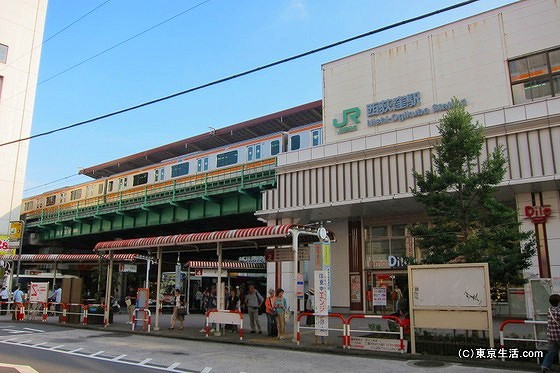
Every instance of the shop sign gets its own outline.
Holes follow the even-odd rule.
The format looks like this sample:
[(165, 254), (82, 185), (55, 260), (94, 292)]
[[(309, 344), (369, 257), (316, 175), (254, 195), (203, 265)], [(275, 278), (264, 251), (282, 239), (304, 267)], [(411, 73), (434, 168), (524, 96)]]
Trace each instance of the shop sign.
[(340, 134), (348, 132), (352, 132), (357, 130), (357, 126), (360, 122), (359, 118), (362, 111), (357, 107), (345, 109), (342, 114), (342, 121), (338, 122), (338, 119), (333, 119), (333, 125), (336, 129), (337, 133)]
[(120, 265), (119, 263), (119, 272), (124, 273), (137, 273), (137, 265), (135, 264), (125, 264), (121, 263)]
[[(401, 343), (400, 339), (390, 339), (372, 338), (362, 337), (350, 336), (350, 344), (351, 348), (355, 349), (372, 350), (376, 351), (393, 352), (400, 352)], [(407, 351), (407, 345), (408, 341), (404, 339), (404, 350)]]
[(415, 264), (415, 261), (413, 257), (405, 257), (390, 255), (386, 256), (382, 255), (371, 255), (367, 257), (368, 269), (373, 269), (384, 268), (382, 269), (391, 268), (404, 268), (411, 264)]
[[(294, 256), (293, 252), (291, 248), (279, 248), (275, 249), (266, 249), (264, 258), (266, 262), (275, 262), (292, 261), (294, 260)], [(309, 247), (299, 247), (298, 250), (298, 261), (309, 261), (310, 259)]]
[(4, 255), (14, 255), (16, 254), (16, 250), (12, 248), (10, 248), (9, 237), (6, 235), (0, 235), (0, 257)]
[(373, 306), (387, 306), (387, 289), (384, 287), (374, 287), (373, 290)]
[(546, 223), (547, 218), (552, 215), (552, 210), (549, 204), (544, 206), (525, 206), (525, 214), (526, 218), (530, 219), (535, 224), (542, 223)]

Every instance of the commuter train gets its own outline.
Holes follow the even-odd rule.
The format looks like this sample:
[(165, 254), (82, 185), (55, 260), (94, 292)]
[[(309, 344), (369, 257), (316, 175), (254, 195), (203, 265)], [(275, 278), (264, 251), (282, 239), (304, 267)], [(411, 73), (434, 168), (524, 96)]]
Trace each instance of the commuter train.
[(42, 213), (78, 207), (84, 207), (116, 200), (120, 198), (137, 195), (149, 188), (162, 188), (179, 183), (188, 183), (192, 185), (199, 183), (204, 183), (207, 178), (224, 178), (236, 171), (256, 169), (260, 167), (274, 165), (278, 154), (317, 146), (323, 144), (323, 126), (321, 122), (295, 128), (285, 132), (280, 132), (217, 148), (188, 154), (167, 160), (160, 163), (121, 173), (73, 186), (58, 189), (35, 196), (23, 199), (22, 204), (22, 214), (28, 219), (32, 219)]

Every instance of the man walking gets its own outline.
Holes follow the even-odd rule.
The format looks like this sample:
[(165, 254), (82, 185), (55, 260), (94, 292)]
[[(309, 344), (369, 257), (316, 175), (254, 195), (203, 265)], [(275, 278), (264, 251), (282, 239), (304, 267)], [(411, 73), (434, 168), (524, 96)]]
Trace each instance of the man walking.
[(256, 328), (259, 334), (263, 334), (258, 316), (258, 311), (261, 306), (264, 299), (255, 288), (254, 285), (249, 285), (249, 291), (245, 298), (245, 304), (247, 305), (251, 328), (251, 333), (255, 333), (255, 322), (256, 324)]
[(552, 294), (549, 298), (549, 302), (551, 306), (548, 310), (548, 322), (547, 329), (548, 349), (547, 353), (542, 362), (541, 368), (543, 373), (552, 371), (552, 364), (560, 349), (560, 307), (557, 306), (560, 304), (560, 295), (556, 294)]
[(2, 290), (0, 292), (0, 302), (2, 302), (1, 306), (1, 310), (0, 315), (6, 315), (8, 307), (7, 301), (8, 303), (9, 299), (9, 295), (8, 291), (5, 286), (2, 286)]

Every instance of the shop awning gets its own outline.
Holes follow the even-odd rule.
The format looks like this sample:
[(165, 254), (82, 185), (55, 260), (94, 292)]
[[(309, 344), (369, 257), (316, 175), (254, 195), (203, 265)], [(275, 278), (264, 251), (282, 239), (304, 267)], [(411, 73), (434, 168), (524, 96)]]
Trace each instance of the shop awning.
[[(229, 270), (266, 270), (266, 263), (257, 263), (234, 261), (222, 261), (221, 264), (222, 269)], [(185, 266), (191, 269), (218, 269), (218, 261), (188, 261)]]
[[(99, 261), (100, 257), (106, 260), (109, 260), (109, 255), (105, 254), (101, 255), (95, 254), (22, 254), (21, 257), (21, 262), (45, 263), (60, 262), (74, 263), (95, 262)], [(112, 259), (116, 262), (133, 262), (138, 259), (146, 259), (146, 256), (135, 254), (114, 254)], [(20, 255), (8, 255), (6, 256), (0, 256), (0, 260), (9, 261), (17, 261), (20, 259)]]
[[(295, 229), (312, 232), (313, 228), (297, 225), (290, 224), (286, 225), (281, 225), (239, 229), (220, 231), (163, 236), (99, 242), (93, 250), (100, 252), (114, 250), (162, 248), (179, 247), (184, 247), (186, 252), (190, 248), (193, 250), (210, 249), (214, 250), (217, 243), (221, 243), (222, 248), (231, 248), (260, 247), (290, 245), (292, 244), (291, 232)], [(299, 236), (299, 243), (308, 243), (315, 242), (319, 240), (315, 235), (308, 234)], [(330, 239), (334, 239), (332, 232), (328, 232)]]

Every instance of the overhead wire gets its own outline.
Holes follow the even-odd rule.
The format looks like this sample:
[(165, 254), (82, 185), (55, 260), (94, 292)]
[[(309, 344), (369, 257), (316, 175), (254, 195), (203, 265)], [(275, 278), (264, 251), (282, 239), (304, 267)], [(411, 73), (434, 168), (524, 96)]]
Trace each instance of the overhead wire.
[(282, 64), (314, 54), (340, 45), (404, 25), (471, 4), (480, 0), (469, 0), (460, 3), (405, 20), (401, 21), (349, 38), (289, 57), (248, 70), (219, 79), (165, 96), (102, 115), (59, 128), (0, 144), (0, 147), (45, 136), (77, 127), (111, 117), (164, 101), (196, 91), (248, 75)]

